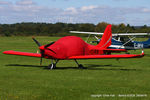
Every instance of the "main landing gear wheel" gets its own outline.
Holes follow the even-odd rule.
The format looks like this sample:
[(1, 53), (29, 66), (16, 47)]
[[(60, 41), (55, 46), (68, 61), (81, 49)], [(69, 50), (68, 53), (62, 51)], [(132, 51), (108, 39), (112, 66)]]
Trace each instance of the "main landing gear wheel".
[(47, 68), (47, 69), (51, 69), (51, 70), (56, 68), (56, 64), (50, 64)]
[(83, 65), (78, 63), (76, 59), (74, 59), (77, 64), (79, 69), (85, 69), (87, 68), (83, 67)]
[(82, 66), (84, 65), (80, 64), (79, 64), (78, 67), (80, 69), (85, 69), (87, 68)]

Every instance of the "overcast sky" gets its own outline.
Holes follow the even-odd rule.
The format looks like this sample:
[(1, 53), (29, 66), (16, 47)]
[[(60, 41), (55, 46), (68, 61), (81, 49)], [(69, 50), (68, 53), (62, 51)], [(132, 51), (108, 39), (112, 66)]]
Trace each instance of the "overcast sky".
[(4, 24), (4, 23), (8, 24), (23, 22), (39, 22), (54, 23), (58, 22), (73, 23), (92, 23), (96, 24), (102, 21), (104, 21), (113, 24), (123, 23), (137, 26), (138, 25), (145, 25), (145, 24), (150, 26), (150, 0), (0, 0), (0, 23)]

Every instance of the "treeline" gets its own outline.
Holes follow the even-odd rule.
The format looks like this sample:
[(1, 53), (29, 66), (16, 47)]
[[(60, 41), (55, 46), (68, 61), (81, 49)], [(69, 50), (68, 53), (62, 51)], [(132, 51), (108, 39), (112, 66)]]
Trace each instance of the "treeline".
[[(34, 36), (32, 35), (41, 36), (61, 36), (72, 35), (67, 33), (69, 33), (69, 31), (78, 31), (95, 32), (102, 32), (104, 31), (106, 27), (109, 23), (103, 22), (101, 22), (96, 25), (88, 23), (70, 24), (72, 23), (54, 23), (56, 24), (48, 23), (34, 23), (30, 22), (32, 23), (25, 23), (7, 24), (0, 24), (0, 36)], [(112, 32), (115, 33), (127, 33), (144, 32), (149, 33), (150, 31), (150, 27), (147, 27), (146, 25), (138, 27), (132, 26), (131, 26), (128, 24), (126, 25), (122, 23), (120, 24), (116, 24), (118, 25), (112, 24)]]

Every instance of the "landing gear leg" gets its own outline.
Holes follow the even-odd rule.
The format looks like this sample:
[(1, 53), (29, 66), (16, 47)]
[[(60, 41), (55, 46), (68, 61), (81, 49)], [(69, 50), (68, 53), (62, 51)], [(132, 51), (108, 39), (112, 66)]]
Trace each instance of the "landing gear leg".
[(51, 70), (56, 68), (56, 64), (57, 64), (59, 60), (55, 60), (55, 64), (53, 61), (53, 60), (52, 58), (51, 63), (47, 68), (47, 69), (51, 69)]
[(75, 58), (75, 62), (77, 63), (79, 69), (85, 69), (87, 68), (83, 67), (83, 65), (78, 63), (76, 59)]

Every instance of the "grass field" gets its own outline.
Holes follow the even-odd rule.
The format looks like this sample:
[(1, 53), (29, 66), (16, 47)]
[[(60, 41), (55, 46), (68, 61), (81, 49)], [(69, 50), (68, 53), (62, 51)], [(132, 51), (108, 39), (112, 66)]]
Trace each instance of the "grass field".
[[(14, 50), (28, 52), (37, 52), (37, 45), (32, 41), (31, 37), (0, 37), (0, 100), (150, 100), (150, 50), (145, 50), (146, 56), (142, 58), (126, 59), (121, 59), (118, 61), (115, 59), (108, 59), (86, 60), (80, 60), (79, 62), (88, 68), (83, 70), (77, 68), (77, 66), (75, 62), (71, 60), (67, 61), (60, 61), (57, 65), (58, 68), (54, 70), (48, 70), (43, 68), (50, 64), (50, 60), (44, 59), (42, 66), (39, 66), (40, 60), (39, 58), (25, 57), (21, 56), (7, 55), (2, 54), (2, 51), (9, 50)], [(58, 39), (60, 37), (37, 37), (41, 44), (45, 44)], [(141, 53), (141, 51), (130, 51), (133, 53)], [(137, 95), (141, 93), (141, 96)], [(118, 96), (122, 94), (122, 97)], [(98, 95), (100, 97), (94, 97)]]

